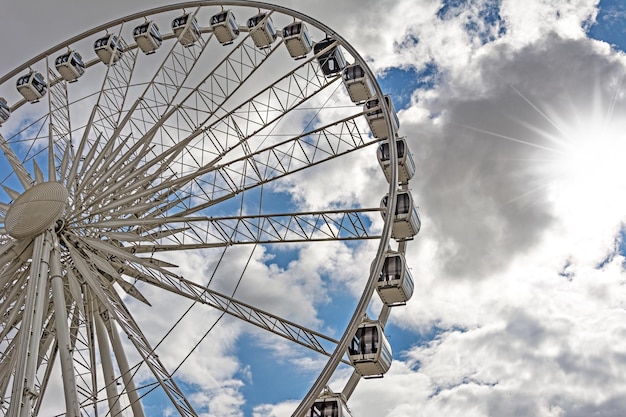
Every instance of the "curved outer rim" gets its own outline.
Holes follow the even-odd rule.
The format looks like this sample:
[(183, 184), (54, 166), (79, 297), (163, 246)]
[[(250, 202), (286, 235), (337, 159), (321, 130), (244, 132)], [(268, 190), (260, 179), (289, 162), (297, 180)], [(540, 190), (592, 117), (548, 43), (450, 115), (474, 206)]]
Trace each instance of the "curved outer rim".
[[(327, 384), (342, 358), (366, 311), (375, 289), (378, 274), (382, 269), (384, 255), (391, 237), (392, 215), (395, 211), (397, 195), (397, 154), (395, 138), (395, 133), (391, 125), (390, 110), (384, 100), (378, 100), (386, 116), (386, 121), (392, 166), (389, 184), (389, 199), (391, 203), (387, 209), (378, 249), (376, 255), (376, 261), (355, 311), (334, 352), (304, 398), (294, 412), (291, 417), (301, 417), (308, 410)], [(342, 47), (359, 63), (373, 83), (375, 92), (377, 97), (382, 97), (383, 93), (374, 74), (354, 47), (347, 42), (343, 37), (326, 25), (315, 19), (292, 9), (262, 2), (242, 0), (219, 1), (215, 0), (200, 0), (163, 6), (139, 12), (108, 22), (69, 39), (41, 53), (3, 76), (0, 80), (1, 85), (26, 69), (56, 52), (87, 37), (102, 31), (110, 27), (147, 16), (160, 14), (166, 12), (191, 7), (220, 6), (243, 6), (254, 7), (274, 11), (295, 17), (318, 28), (339, 42)]]

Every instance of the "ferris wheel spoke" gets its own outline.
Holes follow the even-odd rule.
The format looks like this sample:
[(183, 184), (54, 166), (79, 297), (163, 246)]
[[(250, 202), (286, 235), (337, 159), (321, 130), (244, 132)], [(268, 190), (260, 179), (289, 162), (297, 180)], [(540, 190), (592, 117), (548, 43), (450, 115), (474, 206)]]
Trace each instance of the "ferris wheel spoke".
[[(157, 380), (177, 409), (183, 415), (195, 415), (194, 411), (174, 381), (156, 355), (143, 334), (113, 287), (111, 282), (98, 270), (96, 265), (92, 264), (89, 257), (84, 255), (88, 248), (76, 241), (68, 241), (62, 238), (65, 243), (77, 247), (70, 249), (72, 259), (76, 266), (78, 272), (87, 283), (90, 289), (96, 296), (95, 300), (100, 304), (99, 313), (104, 318), (108, 317), (118, 323), (122, 329), (127, 335)], [(129, 373), (125, 382), (127, 393), (136, 392), (132, 385), (134, 384)], [(120, 346), (115, 349), (115, 356), (122, 361), (123, 350)], [(129, 370), (121, 371), (124, 379)], [(121, 254), (113, 249), (108, 248), (111, 252)], [(102, 242), (99, 248), (103, 245), (113, 246)], [(112, 336), (113, 332), (112, 327), (109, 332)], [(92, 240), (92, 244), (96, 241)]]
[[(113, 65), (107, 63), (107, 71), (102, 83), (101, 92), (96, 105), (99, 111), (99, 117), (95, 119), (94, 125), (100, 129), (98, 133), (102, 133), (108, 137), (112, 136), (111, 133), (115, 131), (122, 116), (124, 105), (126, 101), (138, 54), (137, 49), (127, 51), (121, 55), (121, 58)], [(122, 48), (127, 49), (127, 44), (121, 35), (122, 23), (118, 37)]]
[[(195, 213), (247, 190), (309, 167), (373, 144), (377, 140), (365, 138), (360, 132), (355, 119), (361, 114), (357, 114), (332, 124), (311, 131), (222, 165), (211, 163), (187, 175), (164, 182), (142, 192), (129, 191), (130, 196), (125, 200), (117, 200), (93, 213), (101, 213), (138, 200), (153, 195), (162, 190), (177, 190), (193, 180), (194, 185), (184, 192), (194, 194), (196, 201), (206, 200), (186, 209), (178, 214), (185, 216)], [(182, 195), (176, 202), (190, 199)], [(180, 195), (185, 190), (175, 191)]]
[(40, 342), (38, 357), (37, 369), (38, 376), (43, 367), (43, 373), (39, 381), (38, 390), (39, 394), (35, 399), (33, 407), (35, 416), (38, 413), (48, 385), (55, 364), (55, 360), (59, 353), (58, 344), (56, 337), (56, 325), (54, 322), (54, 310), (50, 307), (47, 323)]
[[(109, 210), (117, 209), (131, 202), (136, 203), (140, 197), (152, 197), (162, 190), (174, 188), (178, 189), (192, 180), (199, 184), (198, 196), (205, 194), (208, 201), (186, 210), (183, 214), (189, 214), (203, 209), (218, 201), (277, 178), (374, 143), (371, 139), (366, 142), (359, 130), (355, 120), (361, 114), (357, 114), (330, 125), (324, 126), (290, 140), (275, 145), (269, 148), (252, 154), (223, 166), (213, 165), (217, 161), (212, 161), (194, 172), (162, 183), (137, 193), (134, 188), (127, 188), (126, 193), (130, 195), (125, 199), (116, 192), (128, 183), (116, 176), (117, 184), (110, 187), (102, 180), (97, 184), (102, 184), (105, 189), (101, 190), (95, 187), (91, 190), (90, 194), (98, 193), (101, 197), (116, 195), (116, 200), (105, 206), (100, 200), (94, 200), (91, 204), (98, 204), (101, 208), (91, 211), (92, 215), (101, 214)], [(159, 174), (165, 171), (176, 155), (185, 148), (187, 142), (185, 141), (169, 149), (162, 157), (170, 157), (161, 166), (161, 170), (137, 182), (134, 187), (145, 187), (148, 182), (156, 180)], [(127, 167), (127, 171), (119, 173), (123, 176), (132, 173), (134, 178), (160, 162), (155, 158), (138, 172), (132, 170)], [(214, 195), (206, 195), (205, 189), (214, 190)], [(250, 177), (248, 172), (254, 172), (257, 176)], [(254, 169), (247, 169), (250, 165)]]
[(5, 138), (0, 133), (0, 148), (5, 156), (11, 167), (16, 175), (24, 190), (25, 190), (31, 187), (33, 183), (33, 181), (30, 175)]
[[(138, 131), (132, 131), (136, 136), (149, 138), (151, 145), (153, 139), (160, 141), (161, 147), (170, 143), (175, 143), (179, 140), (170, 134), (170, 124), (164, 123), (173, 117), (177, 130), (194, 132), (213, 114), (218, 110), (223, 103), (235, 93), (242, 84), (272, 52), (275, 48), (269, 51), (261, 51), (244, 41), (232, 51), (182, 100), (182, 105), (171, 107), (171, 100), (182, 91), (182, 86), (187, 78), (172, 77), (168, 72), (170, 68), (165, 68), (163, 76), (168, 75), (167, 79), (157, 83), (157, 76), (148, 85), (146, 91), (137, 101), (138, 105), (128, 113), (129, 119), (137, 123), (137, 118), (143, 124)], [(138, 155), (133, 154), (139, 149), (138, 143), (124, 151), (126, 158), (118, 158), (117, 163), (108, 170), (108, 174), (115, 175), (117, 170), (129, 161), (141, 161), (146, 155), (142, 153)], [(147, 108), (151, 108), (156, 104), (152, 97), (157, 95), (154, 90), (158, 90), (161, 97), (167, 97), (170, 101), (160, 105), (161, 112), (147, 112)], [(153, 150), (154, 160), (158, 160), (163, 151)], [(121, 147), (111, 154), (116, 155), (123, 152)], [(175, 78), (177, 83), (172, 86), (171, 80)], [(162, 89), (169, 89), (166, 95)], [(183, 150), (185, 146), (179, 147), (179, 152)], [(141, 134), (147, 130), (147, 134)], [(145, 123), (150, 120), (150, 124)]]
[[(347, 240), (378, 239), (379, 234), (369, 231), (367, 215), (380, 210), (378, 208), (364, 209), (339, 210), (266, 215), (215, 218), (207, 219), (203, 222), (189, 222), (194, 233), (185, 233), (189, 240), (198, 235), (199, 243), (210, 243), (221, 242), (225, 245), (261, 243), (287, 243), (308, 242), (330, 240)], [(136, 250), (143, 250), (140, 245)]]
[[(114, 290), (106, 288), (113, 310), (108, 310), (111, 316), (120, 326), (129, 338), (141, 356), (143, 360), (157, 380), (161, 387), (170, 399), (172, 403), (182, 416), (197, 416), (191, 405), (155, 353), (153, 349), (125, 306), (123, 302)], [(136, 395), (136, 389), (133, 381), (130, 377), (130, 370), (126, 364), (126, 369), (121, 371), (123, 379), (125, 377), (126, 388), (128, 393), (134, 392)], [(120, 358), (123, 354), (123, 350), (120, 343), (116, 349), (114, 345), (116, 357)], [(116, 342), (117, 333), (111, 328), (109, 336), (112, 337), (112, 342)], [(139, 404), (137, 396), (136, 400), (130, 402)]]
[(36, 386), (36, 375), (37, 355), (30, 355), (29, 352), (38, 352), (42, 335), (40, 330), (44, 324), (48, 272), (48, 265), (52, 248), (52, 239), (50, 231), (46, 231), (38, 236), (35, 240), (33, 259), (30, 269), (31, 275), (26, 297), (25, 312), (20, 325), (20, 329), (17, 336), (21, 346), (28, 346), (28, 349), (20, 349), (17, 353), (17, 358), (14, 377), (14, 383), (11, 398), (10, 415), (19, 416), (32, 413), (34, 403), (37, 395)]
[[(75, 302), (69, 321), (71, 332), (72, 347), (79, 400), (82, 408), (92, 407), (94, 411), (97, 410), (99, 393), (99, 376), (97, 362), (97, 351), (95, 341), (94, 309), (96, 307), (87, 284), (79, 288), (72, 289), (72, 282), (77, 282), (77, 276), (69, 269), (66, 274), (70, 285), (70, 293)], [(105, 354), (100, 352), (101, 359)]]
[(223, 105), (228, 101), (267, 60), (278, 48), (278, 43), (268, 48), (260, 49), (253, 44), (251, 37), (248, 35), (233, 48), (181, 102), (175, 122), (178, 128), (189, 133), (193, 133), (210, 120), (217, 112), (222, 110)]
[(203, 144), (207, 142), (206, 135), (209, 143), (219, 143), (223, 151), (218, 154), (222, 157), (239, 148), (252, 137), (258, 134), (291, 112), (339, 79), (338, 77), (327, 79), (320, 69), (318, 63), (311, 58), (301, 64), (296, 68), (272, 83), (254, 96), (240, 104), (232, 110), (222, 115), (207, 121), (206, 126), (200, 131), (192, 133), (188, 138), (193, 139), (201, 133), (203, 135), (195, 142)]
[[(163, 154), (173, 154), (173, 149), (182, 156), (184, 151), (191, 153), (194, 148), (202, 150), (202, 157), (199, 161), (206, 161), (205, 153), (209, 158), (207, 162), (201, 162), (192, 168), (199, 172), (192, 172), (194, 177), (201, 175), (204, 170), (210, 169), (217, 159), (222, 157), (228, 151), (219, 149), (228, 146), (229, 140), (221, 141), (214, 137), (213, 130), (217, 132), (222, 128), (228, 137), (235, 130), (236, 143), (240, 144), (259, 131), (259, 127), (265, 127), (279, 118), (283, 113), (276, 113), (278, 108), (274, 108), (270, 113), (268, 106), (274, 106), (276, 98), (280, 100), (281, 112), (288, 112), (327, 86), (326, 80), (319, 70), (316, 63), (309, 61), (300, 66), (299, 70), (284, 77), (249, 101), (227, 115), (213, 122), (209, 128), (198, 128), (203, 124), (218, 110), (223, 102), (228, 99), (251, 74), (256, 67), (252, 63), (259, 65), (257, 55), (259, 49), (251, 48), (254, 52), (254, 59), (249, 53), (241, 55), (249, 58), (251, 62), (246, 65), (235, 66), (228, 60), (224, 61), (232, 69), (239, 67), (243, 69), (253, 69), (248, 73), (242, 73), (233, 79), (220, 77), (215, 74), (210, 74), (193, 93), (206, 97), (209, 93), (204, 91), (200, 87), (211, 82), (217, 83), (218, 88), (211, 89), (211, 100), (202, 99), (208, 107), (202, 111), (207, 114), (205, 121), (193, 123), (189, 126), (190, 135), (172, 148), (164, 149), (160, 152), (154, 151), (158, 158), (153, 158), (153, 163), (160, 159)], [(256, 115), (266, 117), (256, 124), (257, 130), (252, 131), (246, 126), (240, 129), (241, 114), (249, 114), (253, 108)], [(126, 158), (120, 158), (120, 161), (139, 160), (126, 154)], [(181, 111), (189, 112), (190, 107), (182, 105)], [(267, 58), (271, 52), (267, 52), (260, 57)], [(221, 145), (209, 148), (208, 144), (217, 144)], [(237, 81), (236, 87), (230, 86), (233, 81)], [(194, 101), (190, 95), (185, 101)], [(183, 119), (193, 120), (189, 115)], [(195, 108), (194, 112), (200, 112), (200, 108)], [(156, 135), (153, 130), (149, 136)], [(217, 89), (221, 94), (214, 94)], [(199, 114), (194, 114), (196, 120)], [(232, 129), (229, 123), (236, 127)], [(111, 174), (115, 175), (115, 168)]]
[[(25, 293), (21, 287), (15, 294), (8, 293), (8, 297), (3, 297), (4, 301), (3, 310), (3, 316), (1, 324), (0, 339), (0, 343), (5, 343), (10, 333), (15, 332), (19, 327), (22, 317), (22, 308), (25, 302)], [(13, 303), (12, 300), (16, 300)]]
[[(69, 100), (66, 82), (62, 82), (47, 63), (47, 71), (49, 90), (48, 100), (49, 106), (49, 121), (48, 164), (48, 177), (49, 181), (57, 180), (56, 165), (63, 166), (63, 159), (59, 159), (59, 155), (63, 155), (71, 150), (72, 142), (72, 129), (71, 125)], [(57, 175), (62, 181), (63, 170)]]
[[(373, 213), (380, 212), (380, 208), (360, 208), (362, 209), (338, 210), (245, 216), (221, 217), (170, 217), (115, 219), (94, 222), (81, 228), (100, 230), (131, 229), (150, 240), (157, 238), (162, 241), (158, 243), (140, 242), (134, 245), (122, 248), (103, 243), (111, 251), (120, 251), (138, 253), (148, 253), (154, 251), (193, 249), (226, 246), (237, 244), (272, 243), (290, 243), (335, 240), (347, 240), (380, 239), (378, 232), (371, 231), (369, 226), (371, 222), (368, 217)], [(98, 245), (98, 240), (82, 238), (91, 244)]]
[[(74, 180), (80, 165), (90, 166), (90, 160), (82, 161), (84, 156), (83, 152), (86, 146), (91, 145), (90, 149), (95, 154), (98, 150), (102, 154), (109, 155), (102, 150), (109, 142), (105, 141), (104, 145), (89, 143), (91, 137), (101, 137), (110, 138), (114, 136), (123, 113), (123, 109), (131, 83), (131, 80), (137, 57), (137, 49), (124, 53), (115, 65), (108, 65), (101, 89), (86, 126), (77, 152), (72, 163), (72, 167), (68, 185), (74, 186)], [(125, 47), (127, 43), (120, 37), (121, 44)]]
[[(286, 320), (228, 296), (159, 268), (151, 267), (146, 267), (145, 262), (127, 262), (114, 264), (119, 271), (129, 276), (172, 293), (185, 297), (197, 302), (208, 305), (218, 310), (268, 331), (300, 345), (322, 354), (329, 356), (333, 349), (324, 349), (324, 344), (331, 347), (336, 344), (335, 340), (321, 333), (313, 331), (296, 323)], [(134, 258), (138, 261), (143, 258)], [(128, 260), (133, 258), (127, 256)]]
[[(199, 58), (204, 52), (208, 43), (201, 38), (199, 40), (200, 47), (186, 47), (180, 42), (175, 42), (161, 62), (144, 91), (138, 99), (142, 103), (136, 109), (136, 114), (132, 119), (139, 132), (145, 132), (151, 127), (151, 123), (155, 123), (170, 109), (175, 98), (181, 91), (183, 86), (198, 62)], [(193, 16), (200, 10), (197, 8)]]
[[(35, 159), (33, 162), (33, 170), (35, 177), (35, 183), (40, 184), (44, 182), (45, 182), (45, 180), (44, 175), (42, 170), (36, 161)], [(54, 177), (52, 177), (52, 181), (53, 180), (57, 179)]]
[[(207, 43), (203, 43), (201, 48), (188, 48), (177, 42), (173, 46), (146, 87), (127, 112), (122, 122), (118, 124), (115, 135), (109, 138), (107, 145), (109, 149), (104, 149), (105, 159), (97, 164), (92, 164), (91, 173), (97, 168), (106, 169), (109, 174), (115, 175), (117, 169), (134, 161), (135, 165), (141, 161), (144, 155), (132, 155), (141, 147), (146, 145), (146, 138), (151, 141), (158, 129), (177, 108), (172, 108), (172, 101), (182, 90), (184, 84), (198, 61), (199, 56), (203, 53)], [(122, 131), (126, 131), (126, 140), (122, 141), (114, 150), (117, 136)], [(132, 137), (144, 138), (133, 145), (128, 139)], [(169, 132), (165, 131), (170, 141), (176, 141)], [(107, 176), (102, 176), (99, 182), (94, 183), (94, 188), (100, 185), (102, 180)], [(121, 154), (126, 154), (126, 159), (117, 157)]]
[[(210, 289), (178, 276), (166, 270), (153, 260), (139, 257), (122, 249), (96, 239), (82, 238), (80, 242), (76, 241), (69, 243), (82, 248), (84, 252), (88, 252), (90, 245), (92, 251), (97, 251), (91, 256), (98, 256), (103, 259), (118, 259), (111, 261), (111, 269), (123, 274), (184, 297), (206, 304), (252, 324), (265, 330), (281, 336), (291, 341), (326, 355), (331, 354), (323, 346), (319, 339), (332, 344), (337, 342), (320, 333), (312, 331), (295, 323), (288, 321)], [(105, 285), (106, 289), (101, 288), (97, 290), (100, 294), (99, 298), (104, 299), (113, 311), (124, 307), (113, 300), (118, 296), (108, 293), (110, 285)], [(83, 270), (90, 267), (81, 260), (76, 263)], [(92, 263), (91, 272), (95, 273), (96, 266)], [(88, 281), (94, 279), (85, 277)]]
[(12, 375), (15, 368), (16, 358), (15, 353), (17, 342), (14, 338), (5, 345), (3, 344), (4, 351), (0, 356), (0, 405), (5, 412), (3, 415), (7, 415), (8, 411), (7, 409), (10, 402), (10, 398), (11, 394), (10, 390), (12, 379)]
[[(305, 91), (310, 90), (313, 95), (328, 84), (319, 84), (314, 88), (290, 87), (298, 84), (297, 79), (303, 75), (295, 72), (289, 77), (279, 80), (285, 83), (287, 87), (282, 86), (280, 82), (278, 82), (257, 97), (257, 104), (252, 101), (248, 103), (253, 103), (257, 113), (259, 113), (260, 102), (271, 101), (264, 96), (273, 97), (279, 97), (279, 90), (285, 95), (283, 107), (287, 105), (297, 106), (302, 100), (305, 100), (309, 97), (298, 97)], [(305, 68), (304, 73), (308, 74), (307, 85), (311, 86), (311, 79), (320, 80), (325, 78), (313, 70), (315, 68), (310, 60), (307, 65), (304, 65), (299, 68)], [(168, 149), (165, 153), (174, 155), (183, 151), (189, 143), (198, 133), (192, 135), (173, 148)], [(117, 177), (114, 170), (124, 163), (120, 161), (138, 161), (142, 158), (137, 158), (136, 155), (127, 155), (126, 158), (119, 158), (117, 166), (112, 169), (113, 173), (112, 177)], [(210, 161), (209, 164), (205, 164), (198, 172), (193, 173), (193, 178), (202, 174), (202, 171), (210, 170), (214, 161)], [(91, 169), (84, 177), (90, 178), (93, 173), (94, 167), (98, 165), (94, 163)], [(161, 159), (163, 156), (159, 154), (159, 159), (155, 158), (152, 160), (152, 165)], [(96, 184), (101, 185), (106, 183), (103, 177)], [(154, 134), (154, 130), (144, 137), (152, 138)], [(239, 143), (244, 139), (240, 137), (245, 133), (240, 131), (239, 138)], [(93, 194), (98, 187), (94, 187), (91, 192)], [(270, 123), (274, 120), (266, 120), (265, 123)], [(146, 164), (146, 170), (151, 164)], [(136, 147), (130, 149), (134, 152)], [(293, 91), (298, 91), (297, 95)], [(259, 99), (258, 97), (263, 97), (263, 99)], [(230, 120), (236, 123), (234, 119)], [(87, 160), (90, 159), (88, 154)], [(314, 74), (313, 78), (310, 74)], [(112, 173), (107, 171), (109, 175)], [(297, 98), (301, 99), (298, 102)], [(289, 89), (296, 89), (291, 91)], [(143, 157), (143, 155), (138, 156)], [(166, 186), (167, 184), (162, 185)]]
[(19, 267), (24, 264), (27, 263), (32, 255), (33, 249), (33, 242), (28, 240), (9, 240), (0, 247), (0, 278), (4, 278), (5, 276), (4, 266), (10, 263), (15, 267)]
[[(117, 183), (111, 184), (104, 182), (99, 182), (101, 188), (93, 188), (86, 197), (97, 194), (98, 198), (94, 198), (89, 205), (80, 207), (81, 211), (96, 205), (100, 208), (88, 210), (91, 216), (98, 215), (111, 210), (118, 210), (130, 203), (135, 203), (146, 204), (142, 208), (152, 208), (164, 203), (158, 199), (148, 201), (153, 197), (158, 196), (162, 191), (179, 189), (191, 181), (198, 173), (187, 174), (180, 177), (174, 175), (170, 178), (159, 182), (161, 175), (168, 172), (170, 165), (176, 157), (177, 152), (185, 146), (181, 143), (164, 152), (160, 157), (147, 161), (139, 170), (133, 170), (131, 165), (124, 172), (119, 174), (116, 178)], [(212, 169), (210, 165), (203, 169), (207, 171)]]
[(182, 214), (187, 215), (200, 211), (224, 199), (232, 197), (242, 192), (270, 182), (320, 163), (325, 162), (353, 151), (376, 143), (376, 139), (368, 138), (361, 133), (356, 123), (357, 114), (330, 125), (324, 126), (267, 148), (245, 156), (225, 164), (216, 166), (214, 170), (205, 175), (198, 175), (196, 181), (198, 189), (196, 193), (197, 198), (202, 197), (205, 201), (187, 209)]

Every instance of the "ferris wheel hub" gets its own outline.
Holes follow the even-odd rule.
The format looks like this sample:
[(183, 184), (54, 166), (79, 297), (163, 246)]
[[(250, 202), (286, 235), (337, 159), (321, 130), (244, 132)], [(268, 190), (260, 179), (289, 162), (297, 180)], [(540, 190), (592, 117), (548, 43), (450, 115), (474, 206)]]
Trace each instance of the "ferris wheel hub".
[(10, 206), (5, 217), (5, 227), (8, 234), (13, 238), (20, 239), (36, 236), (55, 224), (57, 220), (61, 217), (67, 205), (69, 194), (65, 186), (57, 182), (45, 182), (36, 185), (22, 193)]

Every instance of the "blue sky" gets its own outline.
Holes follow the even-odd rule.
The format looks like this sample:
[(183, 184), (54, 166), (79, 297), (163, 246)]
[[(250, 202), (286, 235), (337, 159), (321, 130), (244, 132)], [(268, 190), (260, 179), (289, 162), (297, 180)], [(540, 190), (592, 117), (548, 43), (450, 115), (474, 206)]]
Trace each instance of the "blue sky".
[[(422, 213), (423, 231), (408, 245), (407, 258), (417, 287), (406, 307), (395, 307), (386, 331), (395, 353), (394, 365), (384, 379), (361, 382), (349, 403), (355, 417), (406, 416), (585, 416), (593, 414), (619, 417), (625, 414), (623, 370), (626, 347), (620, 337), (626, 329), (624, 279), (626, 187), (621, 161), (626, 102), (621, 92), (626, 65), (626, 6), (619, 0), (492, 1), (384, 0), (305, 3), (292, 0), (285, 4), (320, 20), (337, 30), (367, 57), (384, 92), (391, 95), (401, 121), (400, 134), (407, 137), (418, 169), (409, 186)], [(215, 345), (202, 345), (180, 373), (181, 385), (193, 392), (203, 417), (281, 417), (290, 415), (295, 400), (306, 392), (317, 372), (307, 367), (321, 358), (294, 348), (286, 353), (268, 339), (229, 320), (215, 334)], [(339, 336), (354, 306), (361, 283), (355, 269), (370, 263), (357, 246), (347, 245), (342, 248), (289, 250), (271, 248), (255, 250), (242, 296), (259, 304), (276, 302), (267, 290), (279, 282), (289, 282), (278, 309)], [(118, 0), (107, 6), (97, 3), (78, 11), (68, 1), (31, 18), (49, 37), (24, 36), (0, 47), (5, 60), (0, 65), (2, 74), (49, 46), (115, 17), (168, 3), (160, 0), (142, 0), (130, 6)], [(185, 345), (216, 318), (215, 313), (197, 307), (186, 324), (164, 346), (160, 356), (176, 364)], [(343, 202), (355, 197), (324, 187), (338, 177), (321, 169), (299, 179), (298, 199)], [(356, 158), (340, 173), (361, 201), (378, 201), (378, 189), (369, 182), (376, 162)], [(138, 306), (137, 315), (156, 338), (169, 324), (170, 314), (153, 318), (154, 311)], [(209, 257), (175, 255), (183, 273), (193, 276), (210, 261)], [(17, 30), (15, 17), (34, 5), (9, 4), (0, 21), (7, 31)], [(280, 212), (290, 195), (282, 189), (262, 204), (268, 212)], [(325, 299), (309, 305), (311, 288), (335, 290)], [(146, 408), (158, 416), (168, 402), (157, 394)], [(340, 276), (330, 275), (317, 255), (347, 270)], [(60, 24), (69, 9), (80, 14), (76, 28)], [(245, 195), (244, 207), (255, 213), (258, 191)], [(236, 276), (249, 251), (228, 265), (228, 272)], [(339, 372), (331, 386), (341, 388), (348, 374)], [(239, 207), (240, 199), (219, 207), (226, 212)], [(0, 179), (4, 178), (9, 166), (0, 158)], [(163, 301), (168, 308), (181, 308), (175, 298)], [(4, 183), (20, 189), (14, 178)], [(261, 342), (265, 345), (259, 352), (251, 349)], [(297, 316), (310, 307), (310, 317)]]
[(596, 23), (591, 26), (588, 32), (589, 36), (595, 39), (602, 40), (623, 50), (626, 43), (626, 31), (622, 23), (626, 12), (626, 6), (618, 0), (601, 0), (599, 4)]

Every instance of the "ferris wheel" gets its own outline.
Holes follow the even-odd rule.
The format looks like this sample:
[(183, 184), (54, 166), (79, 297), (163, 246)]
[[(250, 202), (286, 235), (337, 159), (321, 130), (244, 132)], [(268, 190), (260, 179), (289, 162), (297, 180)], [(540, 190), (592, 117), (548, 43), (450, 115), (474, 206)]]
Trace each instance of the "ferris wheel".
[[(390, 97), (383, 94), (368, 64), (348, 42), (324, 24), (294, 10), (254, 1), (208, 1), (164, 6), (116, 19), (56, 45), (0, 78), (0, 186), (0, 415), (12, 416), (50, 415), (85, 416), (145, 416), (144, 404), (156, 390), (182, 416), (198, 415), (177, 375), (159, 356), (159, 345), (170, 333), (148, 334), (136, 311), (149, 309), (158, 293), (219, 313), (214, 322), (195, 325), (210, 344), (211, 330), (224, 316), (265, 338), (274, 338), (309, 353), (323, 362), (292, 416), (349, 416), (348, 401), (360, 379), (384, 375), (392, 364), (391, 348), (383, 332), (391, 309), (406, 303), (413, 293), (413, 282), (404, 256), (407, 244), (420, 230), (420, 220), (408, 184), (416, 169), (406, 140), (399, 135), (399, 123)], [(281, 301), (263, 302), (246, 292), (246, 284), (258, 271), (250, 267), (251, 260), (269, 265), (285, 253), (327, 253), (341, 247), (368, 255), (368, 265), (350, 265), (363, 276), (361, 292), (339, 322), (347, 324), (335, 336), (314, 320), (281, 316)], [(336, 285), (321, 258), (310, 263), (327, 294), (310, 293), (307, 297), (332, 297)], [(354, 167), (371, 173), (371, 189), (382, 192), (374, 201), (353, 188)], [(333, 392), (328, 385), (337, 371), (352, 373), (343, 389)], [(168, 306), (154, 306), (153, 317), (168, 316)], [(180, 262), (197, 262), (196, 268), (182, 268)], [(273, 281), (279, 286), (272, 299), (282, 296), (280, 280)], [(326, 246), (329, 251), (305, 251)]]

